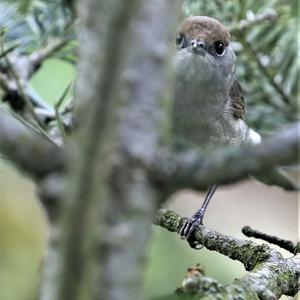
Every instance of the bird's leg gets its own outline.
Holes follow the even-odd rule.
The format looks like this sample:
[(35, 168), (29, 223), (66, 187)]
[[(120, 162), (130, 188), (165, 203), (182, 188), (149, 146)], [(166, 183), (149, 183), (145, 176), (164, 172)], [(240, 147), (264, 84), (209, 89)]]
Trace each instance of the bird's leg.
[(193, 234), (198, 225), (204, 224), (202, 223), (205, 212), (212, 197), (217, 188), (216, 184), (209, 189), (204, 201), (200, 209), (189, 219), (187, 219), (181, 228), (179, 232), (179, 235), (180, 233), (182, 239), (186, 239), (189, 243), (191, 247), (196, 248), (200, 245), (193, 240)]

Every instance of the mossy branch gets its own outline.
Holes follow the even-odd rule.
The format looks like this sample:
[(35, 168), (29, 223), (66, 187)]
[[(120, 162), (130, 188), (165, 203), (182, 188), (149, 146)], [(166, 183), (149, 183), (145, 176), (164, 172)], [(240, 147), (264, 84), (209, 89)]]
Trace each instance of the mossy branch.
[[(195, 240), (210, 250), (216, 251), (232, 259), (241, 261), (249, 272), (242, 278), (234, 280), (231, 284), (227, 285), (219, 284), (216, 280), (204, 276), (203, 271), (199, 267), (189, 269), (181, 285), (177, 291), (180, 294), (190, 295), (198, 299), (227, 299), (227, 297), (236, 297), (239, 299), (276, 299), (283, 295), (295, 296), (299, 289), (299, 278), (300, 254), (287, 258), (285, 258), (277, 251), (265, 244), (259, 245), (253, 242), (238, 239), (224, 235), (216, 231), (200, 225), (194, 234)], [(155, 220), (155, 224), (173, 232), (178, 232), (186, 218), (166, 209), (160, 209)]]

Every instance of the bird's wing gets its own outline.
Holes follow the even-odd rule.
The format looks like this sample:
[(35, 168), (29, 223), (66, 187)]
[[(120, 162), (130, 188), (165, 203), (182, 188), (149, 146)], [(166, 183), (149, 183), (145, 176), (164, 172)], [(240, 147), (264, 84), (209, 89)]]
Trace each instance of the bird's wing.
[(231, 104), (233, 115), (236, 119), (237, 118), (245, 119), (246, 112), (246, 108), (244, 100), (244, 94), (240, 84), (239, 83), (237, 78), (235, 75), (235, 78), (230, 90), (229, 93), (231, 100)]

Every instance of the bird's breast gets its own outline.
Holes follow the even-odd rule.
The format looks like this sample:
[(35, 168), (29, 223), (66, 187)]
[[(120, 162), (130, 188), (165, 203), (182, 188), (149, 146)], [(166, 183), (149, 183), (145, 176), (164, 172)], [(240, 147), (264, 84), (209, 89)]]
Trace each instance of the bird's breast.
[(231, 111), (229, 94), (226, 90), (218, 89), (214, 89), (198, 82), (186, 82), (184, 78), (177, 78), (176, 82), (173, 107), (172, 116), (172, 124), (173, 134), (175, 141), (192, 144), (204, 147), (214, 144), (220, 145), (227, 144), (240, 144), (244, 138), (246, 130), (243, 121), (234, 119)]

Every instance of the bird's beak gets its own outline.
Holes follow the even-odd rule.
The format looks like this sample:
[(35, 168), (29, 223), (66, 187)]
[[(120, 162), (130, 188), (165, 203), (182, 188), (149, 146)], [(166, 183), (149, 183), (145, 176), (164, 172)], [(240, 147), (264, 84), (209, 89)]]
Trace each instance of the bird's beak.
[(193, 52), (202, 55), (200, 56), (204, 56), (206, 51), (205, 48), (205, 43), (203, 41), (197, 40), (191, 40), (190, 45)]

